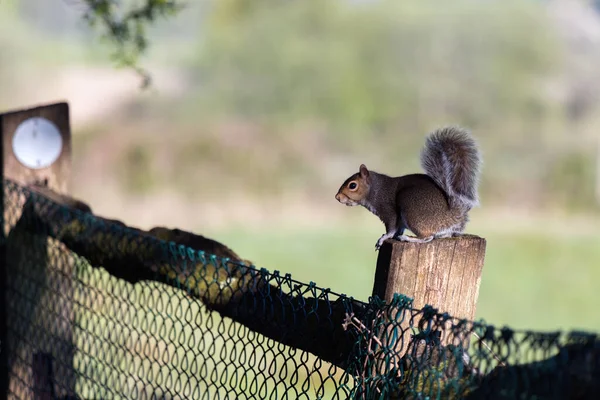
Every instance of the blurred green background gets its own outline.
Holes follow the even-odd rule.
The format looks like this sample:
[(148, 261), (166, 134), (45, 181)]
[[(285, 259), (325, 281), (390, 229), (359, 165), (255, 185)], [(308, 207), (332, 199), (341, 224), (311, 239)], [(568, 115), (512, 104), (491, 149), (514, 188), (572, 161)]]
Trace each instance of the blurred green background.
[(176, 17), (158, 21), (147, 30), (150, 47), (139, 63), (152, 74), (153, 86), (141, 91), (139, 76), (130, 69), (117, 68), (111, 58), (112, 47), (80, 18), (86, 7), (79, 0), (5, 0), (0, 3), (0, 110), (8, 110), (63, 100), (70, 102), (74, 145), (72, 193), (90, 203), (96, 213), (140, 227), (163, 225), (190, 230), (218, 239), (255, 264), (365, 300), (371, 293), (376, 257), (373, 247), (384, 226), (364, 209), (342, 207), (334, 198), (339, 185), (362, 164), (394, 176), (419, 171), (418, 157), (425, 133), (447, 123), (469, 126), (480, 143), (485, 160), (481, 186), (482, 206), (472, 212), (467, 231), (488, 238), (487, 256), (481, 284), (478, 317), (492, 324), (524, 329), (583, 329), (600, 331), (600, 202), (600, 10), (593, 1), (477, 0), (438, 1), (348, 0), (190, 0)]

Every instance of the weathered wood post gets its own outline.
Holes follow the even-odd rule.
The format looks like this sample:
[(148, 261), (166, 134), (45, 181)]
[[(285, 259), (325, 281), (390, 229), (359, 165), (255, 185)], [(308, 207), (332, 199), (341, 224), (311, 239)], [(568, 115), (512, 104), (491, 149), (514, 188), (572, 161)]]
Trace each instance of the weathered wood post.
[[(389, 303), (397, 292), (413, 299), (413, 307), (418, 309), (430, 304), (441, 313), (446, 312), (456, 318), (474, 320), (486, 247), (486, 240), (480, 237), (471, 235), (464, 235), (458, 237), (433, 240), (428, 243), (420, 244), (391, 240), (384, 243), (379, 252), (373, 290), (373, 294)], [(401, 326), (405, 330), (403, 339), (394, 344), (394, 348), (398, 356), (402, 356), (406, 350), (410, 332), (408, 331), (410, 321), (405, 320)], [(401, 342), (403, 347), (399, 348)]]
[[(2, 227), (0, 234), (0, 399), (6, 399), (8, 395), (9, 365), (8, 350), (7, 344), (8, 338), (8, 325), (7, 321), (8, 297), (6, 294), (8, 286), (8, 275), (6, 251), (6, 236), (4, 228), (5, 224), (5, 201), (4, 190), (0, 190), (0, 227)], [(3, 165), (4, 165), (2, 151), (0, 151), (0, 176), (4, 176)]]
[[(2, 324), (2, 354), (3, 372), (1, 389), (12, 397), (25, 398), (43, 398), (45, 393), (36, 393), (36, 379), (49, 373), (56, 379), (52, 383), (56, 396), (73, 395), (76, 375), (73, 366), (74, 349), (73, 342), (73, 263), (66, 257), (62, 257), (48, 238), (19, 227), (27, 225), (22, 217), (24, 197), (16, 193), (11, 193), (3, 186), (3, 225), (6, 247), (3, 261), (2, 298), (3, 305)], [(58, 103), (0, 114), (0, 133), (2, 137), (2, 156), (3, 176), (24, 185), (40, 182), (58, 193), (68, 192), (71, 168), (71, 138), (68, 103)], [(34, 354), (54, 361), (55, 371), (35, 370)]]

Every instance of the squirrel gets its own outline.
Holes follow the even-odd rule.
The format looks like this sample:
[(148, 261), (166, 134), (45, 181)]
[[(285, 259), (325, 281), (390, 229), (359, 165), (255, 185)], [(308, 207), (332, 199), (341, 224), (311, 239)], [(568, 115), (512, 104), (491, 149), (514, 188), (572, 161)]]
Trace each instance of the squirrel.
[[(428, 135), (421, 153), (421, 165), (426, 174), (411, 174), (398, 177), (394, 177), (368, 170), (364, 164), (360, 165), (359, 172), (354, 174), (344, 181), (335, 197), (340, 203), (349, 206), (361, 205), (374, 214), (384, 223), (386, 231), (375, 244), (377, 251), (387, 239), (394, 238), (401, 241), (420, 243), (426, 243), (436, 238), (443, 238), (462, 235), (468, 221), (468, 212), (479, 204), (477, 189), (482, 159), (478, 147), (469, 130), (459, 127), (449, 126), (435, 130)], [(404, 235), (406, 229), (410, 230), (416, 237)]]

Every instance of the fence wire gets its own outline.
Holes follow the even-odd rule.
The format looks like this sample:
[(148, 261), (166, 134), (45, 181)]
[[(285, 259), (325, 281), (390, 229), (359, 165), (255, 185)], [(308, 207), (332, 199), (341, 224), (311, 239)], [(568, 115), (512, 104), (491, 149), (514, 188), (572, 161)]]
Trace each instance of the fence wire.
[(4, 354), (8, 398), (17, 399), (407, 399), (600, 399), (600, 346), (596, 336), (588, 333), (535, 332), (517, 331), (454, 318), (429, 307), (415, 309), (410, 299), (398, 294), (388, 305), (375, 297), (366, 303), (253, 266), (221, 243), (186, 232), (159, 227), (146, 232), (92, 215), (86, 207), (68, 208), (10, 180), (4, 180), (4, 228), (7, 259), (2, 272), (5, 331), (1, 333), (0, 351)]

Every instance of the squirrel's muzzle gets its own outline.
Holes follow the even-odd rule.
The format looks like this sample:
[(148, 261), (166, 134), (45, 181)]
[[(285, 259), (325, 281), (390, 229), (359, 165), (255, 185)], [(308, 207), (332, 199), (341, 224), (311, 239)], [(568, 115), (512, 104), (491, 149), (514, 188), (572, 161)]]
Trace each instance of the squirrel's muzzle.
[(342, 204), (348, 206), (352, 206), (356, 205), (356, 202), (352, 201), (348, 196), (340, 192), (338, 192), (335, 196), (336, 200)]

